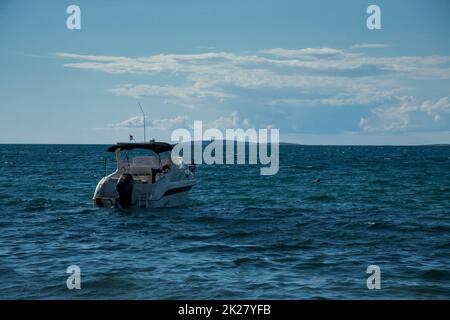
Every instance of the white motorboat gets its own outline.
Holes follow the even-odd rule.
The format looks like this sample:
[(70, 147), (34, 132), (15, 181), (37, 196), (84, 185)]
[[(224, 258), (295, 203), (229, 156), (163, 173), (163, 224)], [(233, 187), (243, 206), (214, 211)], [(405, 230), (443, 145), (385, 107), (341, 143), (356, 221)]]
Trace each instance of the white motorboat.
[(147, 143), (118, 143), (108, 148), (107, 152), (114, 152), (117, 165), (117, 170), (101, 179), (96, 187), (93, 199), (95, 205), (101, 207), (132, 207), (145, 208), (181, 206), (187, 202), (189, 190), (195, 185), (196, 181), (194, 173), (195, 165), (186, 166), (180, 157), (176, 162), (172, 161), (171, 155), (172, 145), (162, 142), (149, 142)]

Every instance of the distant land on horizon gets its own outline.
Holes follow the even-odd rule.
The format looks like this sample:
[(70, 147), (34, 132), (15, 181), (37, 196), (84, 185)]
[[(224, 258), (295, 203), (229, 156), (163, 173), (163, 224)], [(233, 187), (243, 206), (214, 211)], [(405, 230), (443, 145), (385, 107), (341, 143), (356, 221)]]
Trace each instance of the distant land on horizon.
[[(446, 147), (450, 147), (450, 143), (446, 144), (420, 144), (412, 145), (414, 144), (409, 145), (403, 144), (307, 144), (288, 142), (279, 142), (279, 145), (311, 146), (359, 146), (363, 147), (378, 146), (389, 146), (408, 147), (431, 146)], [(0, 146), (13, 145), (75, 145), (73, 146), (81, 145), (93, 145), (106, 146), (116, 144), (114, 143), (85, 143), (81, 144), (73, 143), (0, 143)], [(215, 140), (202, 140), (202, 144), (209, 143)], [(254, 142), (250, 142), (246, 141), (245, 144), (255, 144)], [(243, 141), (233, 141), (239, 144), (243, 143)], [(129, 143), (127, 142), (123, 141), (122, 141), (116, 143), (120, 143)], [(228, 140), (222, 140), (224, 144)], [(135, 143), (143, 143), (138, 141)], [(182, 143), (188, 143), (187, 141)]]

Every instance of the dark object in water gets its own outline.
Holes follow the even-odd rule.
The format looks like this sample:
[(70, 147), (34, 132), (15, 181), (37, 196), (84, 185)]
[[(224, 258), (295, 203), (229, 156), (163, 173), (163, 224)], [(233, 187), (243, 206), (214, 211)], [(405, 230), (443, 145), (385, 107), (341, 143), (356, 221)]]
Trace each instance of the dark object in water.
[(196, 165), (194, 161), (195, 160), (191, 160), (191, 162), (189, 166), (188, 164), (188, 169), (193, 173), (195, 173)]
[(120, 176), (120, 177), (116, 185), (116, 191), (118, 195), (117, 201), (122, 208), (128, 208), (130, 207), (132, 202), (133, 184), (133, 178), (131, 174), (125, 173)]

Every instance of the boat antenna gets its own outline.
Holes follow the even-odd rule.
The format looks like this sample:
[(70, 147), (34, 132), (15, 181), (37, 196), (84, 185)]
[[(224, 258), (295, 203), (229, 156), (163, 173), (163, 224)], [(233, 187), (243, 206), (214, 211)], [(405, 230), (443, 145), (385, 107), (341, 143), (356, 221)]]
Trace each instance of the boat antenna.
[(144, 142), (146, 142), (146, 121), (145, 114), (141, 105), (139, 101), (138, 104), (140, 108), (143, 115), (143, 119), (144, 133)]

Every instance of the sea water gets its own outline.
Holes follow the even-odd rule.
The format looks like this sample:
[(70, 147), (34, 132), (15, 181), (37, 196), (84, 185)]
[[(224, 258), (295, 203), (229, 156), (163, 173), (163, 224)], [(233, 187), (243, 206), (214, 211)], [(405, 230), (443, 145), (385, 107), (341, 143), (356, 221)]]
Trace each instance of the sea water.
[[(280, 168), (277, 175), (261, 177), (258, 165), (200, 165), (196, 171), (198, 184), (190, 191), (189, 202), (185, 207), (155, 210), (94, 208), (91, 199), (97, 182), (104, 174), (105, 145), (0, 145), (0, 299), (322, 299), (422, 299), (450, 299), (450, 146), (403, 147), (383, 146), (316, 146), (280, 145)], [(66, 268), (74, 265), (80, 268), (81, 289), (68, 290)], [(379, 265), (381, 289), (369, 290), (367, 286), (368, 265)], [(106, 171), (114, 170), (112, 162)]]

